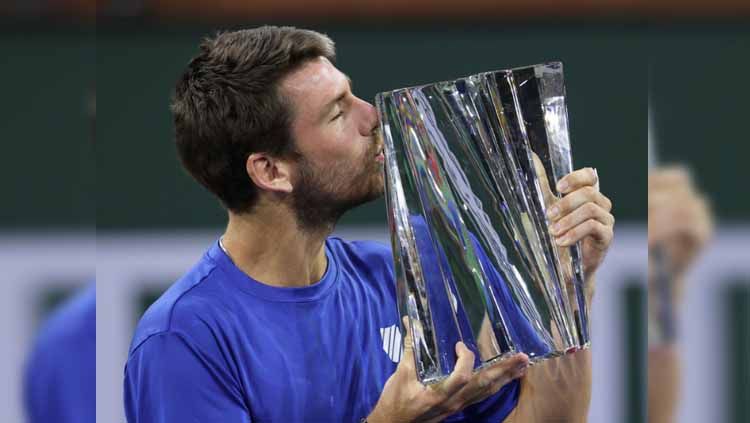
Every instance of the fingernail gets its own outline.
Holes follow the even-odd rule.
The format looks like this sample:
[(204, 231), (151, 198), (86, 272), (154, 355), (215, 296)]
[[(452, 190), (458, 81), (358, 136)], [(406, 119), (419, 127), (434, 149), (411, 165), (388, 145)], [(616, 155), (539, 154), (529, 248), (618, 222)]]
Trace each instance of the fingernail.
[(547, 214), (548, 218), (553, 219), (557, 217), (559, 213), (559, 208), (556, 206), (554, 206), (549, 209), (548, 208)]
[(559, 225), (558, 223), (554, 223), (549, 226), (550, 230), (553, 235), (556, 235), (559, 230)]
[(560, 246), (564, 246), (567, 244), (568, 240), (568, 236), (567, 235), (560, 238), (556, 238), (555, 240), (556, 244)]
[(568, 183), (567, 181), (563, 179), (557, 183), (557, 188), (558, 192), (564, 192), (566, 191), (568, 187)]
[(524, 374), (528, 366), (528, 365), (524, 363), (516, 367), (515, 372), (518, 376), (520, 376)]

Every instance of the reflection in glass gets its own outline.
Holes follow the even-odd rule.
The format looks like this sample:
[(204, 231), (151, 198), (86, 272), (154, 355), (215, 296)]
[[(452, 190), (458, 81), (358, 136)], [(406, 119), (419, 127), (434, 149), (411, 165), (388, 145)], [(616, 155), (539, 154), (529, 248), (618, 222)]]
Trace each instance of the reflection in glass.
[(386, 152), (386, 194), (396, 270), (400, 315), (408, 315), (413, 337), (418, 376), (424, 384), (441, 380), (451, 372), (455, 363), (454, 344), (461, 340), (476, 354), (475, 368), (517, 352), (525, 352), (534, 362), (588, 346), (588, 314), (584, 294), (580, 247), (558, 248), (548, 230), (546, 208), (560, 196), (555, 187), (557, 181), (572, 170), (562, 65), (558, 62), (488, 73), (378, 94), (376, 100)]

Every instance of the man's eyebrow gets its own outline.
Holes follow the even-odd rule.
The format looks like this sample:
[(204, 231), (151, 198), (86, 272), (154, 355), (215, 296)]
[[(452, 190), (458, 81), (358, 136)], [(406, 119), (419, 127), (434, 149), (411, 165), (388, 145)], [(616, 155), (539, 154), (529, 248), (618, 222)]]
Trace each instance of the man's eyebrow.
[[(334, 99), (330, 101), (323, 107), (323, 111), (321, 115), (321, 119), (325, 118), (328, 114), (333, 106), (345, 98), (348, 92), (343, 92)], [(352, 80), (348, 75), (344, 74), (347, 80), (349, 87), (349, 91), (353, 90), (352, 89)]]

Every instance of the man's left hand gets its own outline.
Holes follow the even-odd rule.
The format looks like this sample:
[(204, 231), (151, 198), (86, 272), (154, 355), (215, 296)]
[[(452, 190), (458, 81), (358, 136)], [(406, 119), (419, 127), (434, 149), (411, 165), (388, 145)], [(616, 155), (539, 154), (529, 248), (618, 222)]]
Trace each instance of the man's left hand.
[(613, 228), (615, 220), (610, 212), (612, 208), (612, 202), (599, 191), (599, 183), (597, 171), (592, 168), (584, 168), (572, 172), (559, 180), (556, 188), (564, 197), (549, 206), (547, 216), (550, 223), (550, 230), (558, 246), (568, 247), (582, 240), (582, 250), (584, 273), (589, 277), (594, 274), (604, 258), (613, 238)]

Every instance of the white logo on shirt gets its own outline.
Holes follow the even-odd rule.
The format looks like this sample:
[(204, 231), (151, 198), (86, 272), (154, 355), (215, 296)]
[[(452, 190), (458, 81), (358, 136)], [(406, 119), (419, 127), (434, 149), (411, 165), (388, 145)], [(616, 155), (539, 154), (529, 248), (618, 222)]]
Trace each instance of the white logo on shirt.
[(394, 363), (398, 363), (403, 353), (401, 332), (397, 325), (393, 325), (379, 330), (383, 341), (383, 349)]

